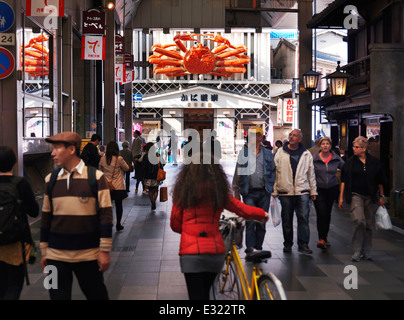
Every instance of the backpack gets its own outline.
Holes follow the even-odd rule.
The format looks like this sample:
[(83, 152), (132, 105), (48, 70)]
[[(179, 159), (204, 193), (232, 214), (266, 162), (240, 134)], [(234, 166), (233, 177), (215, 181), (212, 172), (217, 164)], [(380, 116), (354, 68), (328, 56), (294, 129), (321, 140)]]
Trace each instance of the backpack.
[[(91, 191), (93, 195), (96, 199), (96, 209), (97, 213), (99, 211), (98, 192), (98, 186), (96, 178), (96, 171), (97, 169), (91, 166), (87, 166), (88, 172), (88, 181)], [(53, 211), (52, 198), (52, 192), (59, 173), (61, 169), (62, 168), (57, 168), (52, 172), (49, 183), (48, 184), (48, 195), (51, 207), (52, 213)]]
[(27, 223), (24, 217), (22, 202), (20, 199), (17, 187), (18, 183), (21, 181), (21, 177), (17, 177), (13, 176), (11, 182), (7, 183), (0, 183), (0, 245), (4, 245), (14, 243), (19, 241), (23, 241), (24, 232)]

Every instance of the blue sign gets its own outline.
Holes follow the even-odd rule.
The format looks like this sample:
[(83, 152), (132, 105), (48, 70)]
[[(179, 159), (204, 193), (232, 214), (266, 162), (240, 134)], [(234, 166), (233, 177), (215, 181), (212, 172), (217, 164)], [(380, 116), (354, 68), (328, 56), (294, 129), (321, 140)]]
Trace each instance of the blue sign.
[(0, 32), (4, 32), (11, 28), (14, 23), (15, 17), (14, 11), (11, 6), (6, 3), (2, 1), (0, 1)]
[(298, 34), (297, 31), (272, 31), (270, 34), (270, 38), (273, 39), (277, 39), (281, 38), (288, 39), (296, 39), (298, 38)]
[(0, 80), (6, 78), (14, 71), (15, 63), (14, 57), (10, 51), (2, 47), (0, 47)]
[(142, 101), (142, 94), (133, 94), (133, 101)]

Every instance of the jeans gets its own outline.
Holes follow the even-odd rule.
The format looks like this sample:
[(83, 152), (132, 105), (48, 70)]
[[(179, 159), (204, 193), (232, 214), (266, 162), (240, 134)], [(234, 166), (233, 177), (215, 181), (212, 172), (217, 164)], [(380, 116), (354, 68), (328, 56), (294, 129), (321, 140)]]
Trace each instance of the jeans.
[(279, 196), (280, 201), (282, 206), (281, 217), (282, 215), (282, 225), (284, 240), (284, 247), (293, 247), (293, 220), (294, 212), (296, 212), (297, 219), (298, 225), (297, 231), (298, 245), (299, 248), (303, 248), (308, 246), (310, 236), (309, 221), (309, 217), (310, 209), (309, 205), (310, 195), (305, 193), (304, 195), (292, 196)]
[[(255, 222), (251, 221), (246, 221), (246, 248), (245, 252), (248, 253), (253, 249), (262, 250), (262, 246), (266, 232), (265, 224)], [(254, 191), (250, 190), (248, 194), (243, 197), (243, 202), (248, 205), (257, 207), (261, 208), (265, 211), (268, 212), (270, 204), (270, 196), (264, 188), (262, 190)]]
[(317, 217), (317, 228), (319, 236), (319, 240), (326, 240), (329, 230), (331, 218), (331, 213), (333, 206), (334, 201), (337, 199), (338, 191), (338, 185), (329, 189), (317, 188), (318, 195), (314, 203), (316, 211)]
[(47, 259), (47, 265), (52, 265), (56, 267), (57, 271), (57, 289), (49, 288), (50, 300), (72, 300), (72, 294), (73, 272), (76, 276), (80, 287), (85, 296), (89, 300), (109, 300), (107, 289), (104, 283), (103, 274), (100, 272), (97, 260), (73, 263), (66, 262)]

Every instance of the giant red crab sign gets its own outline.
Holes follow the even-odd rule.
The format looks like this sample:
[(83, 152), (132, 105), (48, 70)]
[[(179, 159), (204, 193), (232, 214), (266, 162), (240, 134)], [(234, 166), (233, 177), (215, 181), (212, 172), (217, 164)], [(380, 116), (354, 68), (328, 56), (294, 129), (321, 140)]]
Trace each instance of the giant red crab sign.
[[(242, 65), (250, 63), (250, 58), (242, 53), (247, 52), (247, 47), (243, 45), (234, 46), (225, 38), (219, 35), (207, 34), (181, 34), (174, 37), (174, 44), (154, 44), (151, 49), (155, 53), (147, 59), (151, 64), (155, 64), (153, 72), (156, 74), (163, 74), (169, 77), (177, 77), (189, 74), (207, 74), (226, 77), (229, 77), (235, 73), (246, 73), (246, 68)], [(202, 40), (209, 40), (220, 44), (212, 50), (202, 44), (195, 36), (202, 36)], [(182, 41), (193, 41), (196, 45), (192, 47), (188, 50)], [(174, 49), (167, 49), (171, 47), (177, 47)], [(175, 49), (179, 48), (179, 52)]]

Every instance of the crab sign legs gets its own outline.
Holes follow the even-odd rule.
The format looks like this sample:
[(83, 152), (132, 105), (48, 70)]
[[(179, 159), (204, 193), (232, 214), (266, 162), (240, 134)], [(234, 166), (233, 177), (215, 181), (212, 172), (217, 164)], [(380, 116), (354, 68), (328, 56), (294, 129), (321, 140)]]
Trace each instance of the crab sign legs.
[[(49, 75), (49, 51), (44, 42), (48, 41), (49, 37), (45, 35), (39, 35), (38, 37), (34, 37), (29, 41), (28, 45), (21, 47), (21, 63), (24, 61), (25, 72), (29, 74), (34, 77)], [(23, 61), (22, 57), (25, 54), (25, 58)]]
[[(154, 44), (151, 49), (155, 53), (147, 59), (150, 63), (155, 65), (153, 72), (156, 74), (164, 74), (168, 77), (177, 77), (189, 74), (207, 74), (225, 77), (229, 77), (236, 73), (245, 73), (247, 69), (243, 66), (251, 61), (249, 57), (243, 53), (247, 51), (247, 47), (243, 45), (235, 46), (230, 43), (229, 40), (219, 35), (209, 34), (178, 34), (173, 38), (174, 44)], [(220, 44), (212, 50), (202, 44), (195, 36), (202, 36), (202, 40), (208, 40)], [(188, 50), (182, 41), (192, 41), (196, 44)]]

